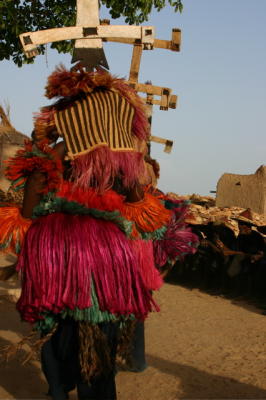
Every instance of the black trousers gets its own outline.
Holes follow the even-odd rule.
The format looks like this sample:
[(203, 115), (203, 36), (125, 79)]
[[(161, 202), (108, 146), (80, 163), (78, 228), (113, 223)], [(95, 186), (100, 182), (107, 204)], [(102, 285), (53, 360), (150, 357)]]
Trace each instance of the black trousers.
[(147, 367), (145, 355), (145, 340), (144, 325), (144, 321), (137, 321), (135, 325), (135, 326), (132, 339), (131, 358), (131, 371), (134, 372), (140, 372), (144, 371)]
[(78, 323), (69, 319), (60, 321), (58, 328), (52, 337), (43, 345), (41, 356), (42, 369), (49, 385), (49, 394), (53, 400), (64, 400), (68, 398), (68, 392), (77, 387), (78, 396), (79, 400), (116, 400), (115, 371), (115, 361), (117, 345), (118, 327), (116, 323), (103, 323), (98, 325), (107, 338), (110, 350), (110, 355), (112, 368), (108, 374), (98, 376), (92, 379), (89, 383), (84, 381), (81, 376), (78, 353), (79, 349), (78, 342)]

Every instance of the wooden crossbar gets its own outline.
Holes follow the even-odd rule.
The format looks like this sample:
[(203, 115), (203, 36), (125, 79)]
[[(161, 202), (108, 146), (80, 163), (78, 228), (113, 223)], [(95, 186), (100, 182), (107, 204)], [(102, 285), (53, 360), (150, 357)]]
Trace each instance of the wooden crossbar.
[[(132, 87), (138, 92), (145, 93), (147, 94), (147, 97), (145, 98), (144, 99), (147, 104), (160, 105), (160, 109), (163, 110), (168, 110), (168, 108), (175, 109), (177, 104), (177, 97), (176, 95), (172, 95), (172, 90), (169, 88), (161, 87), (148, 84), (143, 84), (136, 82), (132, 81), (128, 81), (128, 84)], [(161, 97), (159, 98), (161, 99), (154, 99), (153, 95)]]
[[(153, 44), (153, 48), (157, 48), (169, 50), (179, 52), (181, 47), (181, 30), (175, 27), (172, 31), (172, 40), (168, 40), (156, 39), (155, 37)], [(102, 40), (104, 41), (113, 42), (135, 45), (133, 44), (138, 44), (138, 41), (131, 38), (120, 38), (111, 37), (107, 38)], [(143, 50), (146, 50), (145, 46)]]
[(150, 137), (150, 141), (165, 145), (164, 150), (164, 152), (169, 153), (171, 152), (173, 144), (173, 141), (159, 137), (151, 135)]
[(112, 25), (100, 25), (96, 26), (80, 26), (56, 28), (33, 32), (29, 32), (19, 35), (23, 48), (27, 56), (40, 45), (58, 41), (74, 39), (100, 39), (98, 38), (107, 39), (110, 37), (115, 38), (121, 38), (125, 37), (140, 41), (141, 43), (152, 46), (154, 41), (154, 27), (150, 26), (134, 26)]

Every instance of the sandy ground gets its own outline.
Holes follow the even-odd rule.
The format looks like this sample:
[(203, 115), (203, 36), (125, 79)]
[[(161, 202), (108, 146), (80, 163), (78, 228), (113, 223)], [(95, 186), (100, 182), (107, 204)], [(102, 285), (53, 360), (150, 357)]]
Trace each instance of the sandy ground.
[[(188, 399), (266, 399), (266, 317), (259, 311), (239, 302), (234, 304), (229, 300), (166, 283), (156, 297), (161, 306), (161, 313), (152, 314), (146, 323), (146, 351), (149, 367), (141, 373), (118, 372), (117, 379), (118, 400), (165, 400)], [(0, 399), (44, 399), (47, 388), (37, 361), (32, 361), (23, 367), (18, 360), (13, 360), (6, 365), (0, 364)], [(15, 341), (28, 331), (28, 327), (20, 322), (13, 303), (0, 296), (0, 347)], [(76, 395), (72, 391), (71, 400), (76, 400)]]

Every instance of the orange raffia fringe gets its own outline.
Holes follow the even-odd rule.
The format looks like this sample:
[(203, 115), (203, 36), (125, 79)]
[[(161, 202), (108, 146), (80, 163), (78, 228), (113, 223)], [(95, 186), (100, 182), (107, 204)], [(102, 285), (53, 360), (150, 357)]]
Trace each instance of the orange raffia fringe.
[(138, 229), (144, 232), (152, 232), (168, 224), (170, 220), (172, 215), (171, 211), (166, 209), (160, 201), (155, 197), (149, 193), (145, 193), (144, 199), (138, 202), (132, 203), (124, 203), (121, 210), (121, 214), (128, 220), (135, 222)]
[(17, 254), (20, 252), (20, 249), (26, 233), (32, 222), (31, 220), (23, 217), (22, 216), (19, 208), (10, 205), (8, 206), (0, 207), (0, 250), (6, 252), (11, 252)]

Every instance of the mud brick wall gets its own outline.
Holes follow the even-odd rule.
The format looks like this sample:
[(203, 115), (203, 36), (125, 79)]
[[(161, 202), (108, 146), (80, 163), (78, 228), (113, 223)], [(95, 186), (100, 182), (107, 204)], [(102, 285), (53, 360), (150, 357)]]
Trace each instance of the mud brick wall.
[(255, 174), (245, 175), (241, 175), (226, 173), (219, 179), (217, 187), (216, 207), (236, 207), (249, 208), (253, 211), (260, 214), (266, 214), (266, 166), (260, 166)]

